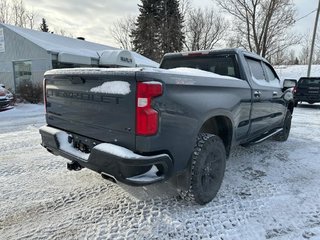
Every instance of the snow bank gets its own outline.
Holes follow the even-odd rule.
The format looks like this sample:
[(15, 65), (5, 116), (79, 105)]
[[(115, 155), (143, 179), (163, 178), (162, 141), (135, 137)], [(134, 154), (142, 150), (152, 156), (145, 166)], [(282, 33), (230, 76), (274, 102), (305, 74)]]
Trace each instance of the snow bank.
[(100, 93), (115, 94), (126, 95), (130, 93), (130, 85), (128, 82), (120, 81), (112, 81), (110, 82), (106, 82), (104, 83), (100, 86), (95, 87), (91, 89), (90, 88), (90, 92)]
[[(274, 68), (277, 73), (282, 81), (285, 79), (294, 79), (298, 80), (302, 77), (306, 77), (307, 75), (308, 66), (306, 65), (277, 65), (279, 66), (274, 66)], [(314, 77), (319, 77), (320, 75), (320, 65), (312, 65), (311, 70), (311, 76)]]

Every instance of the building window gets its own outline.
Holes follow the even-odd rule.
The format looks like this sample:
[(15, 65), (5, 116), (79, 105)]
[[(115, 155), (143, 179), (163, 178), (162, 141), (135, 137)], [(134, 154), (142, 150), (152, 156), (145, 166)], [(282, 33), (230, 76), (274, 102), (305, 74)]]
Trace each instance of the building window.
[(52, 60), (52, 69), (70, 68), (92, 67), (91, 65), (78, 64), (74, 63), (67, 63), (59, 62), (56, 60)]
[(30, 84), (32, 84), (32, 70), (31, 72), (32, 66), (32, 62), (30, 61), (17, 61), (13, 63), (14, 72), (14, 76), (15, 82), (16, 93), (19, 93), (19, 89), (22, 87), (24, 87)]

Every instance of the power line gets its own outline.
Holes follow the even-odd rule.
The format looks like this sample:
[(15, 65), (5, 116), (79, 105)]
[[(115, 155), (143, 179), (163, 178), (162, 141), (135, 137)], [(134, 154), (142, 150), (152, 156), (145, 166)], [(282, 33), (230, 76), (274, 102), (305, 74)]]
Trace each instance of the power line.
[(308, 16), (317, 11), (317, 9), (314, 10), (307, 14), (297, 19), (295, 22), (297, 22), (304, 18), (308, 17)]

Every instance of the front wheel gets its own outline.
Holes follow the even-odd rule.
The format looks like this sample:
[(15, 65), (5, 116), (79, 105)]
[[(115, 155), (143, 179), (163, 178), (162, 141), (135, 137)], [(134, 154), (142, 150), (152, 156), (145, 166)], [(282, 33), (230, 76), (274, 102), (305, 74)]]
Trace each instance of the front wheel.
[(206, 133), (202, 133), (198, 135), (196, 146), (194, 151), (192, 155), (191, 176), (190, 187), (187, 193), (196, 203), (203, 205), (211, 201), (216, 195), (220, 188), (224, 175), (226, 164), (226, 154), (225, 147), (222, 140), (218, 136)]
[(281, 132), (274, 137), (275, 140), (278, 141), (286, 141), (288, 139), (291, 127), (292, 114), (291, 114), (290, 110), (287, 110), (286, 116), (284, 122), (283, 128)]

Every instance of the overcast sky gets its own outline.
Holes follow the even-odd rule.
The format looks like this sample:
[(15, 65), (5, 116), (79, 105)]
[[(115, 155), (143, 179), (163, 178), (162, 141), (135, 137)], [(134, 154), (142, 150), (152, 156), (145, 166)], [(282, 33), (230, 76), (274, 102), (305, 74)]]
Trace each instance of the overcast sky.
[[(46, 18), (50, 30), (54, 31), (58, 29), (62, 29), (70, 33), (75, 37), (85, 37), (86, 40), (116, 47), (118, 47), (109, 33), (109, 29), (113, 22), (127, 15), (135, 16), (139, 14), (137, 3), (138, 4), (142, 1), (138, 0), (94, 0), (90, 1), (86, 0), (55, 0), (51, 1), (45, 0), (24, 0), (26, 7), (37, 12), (40, 17)], [(292, 0), (296, 4), (297, 16), (299, 18), (309, 13), (317, 8), (317, 0)], [(294, 30), (302, 34), (307, 34), (312, 32), (316, 13), (314, 13), (296, 23)], [(191, 0), (193, 6), (198, 7), (215, 7), (216, 5), (213, 0)]]

